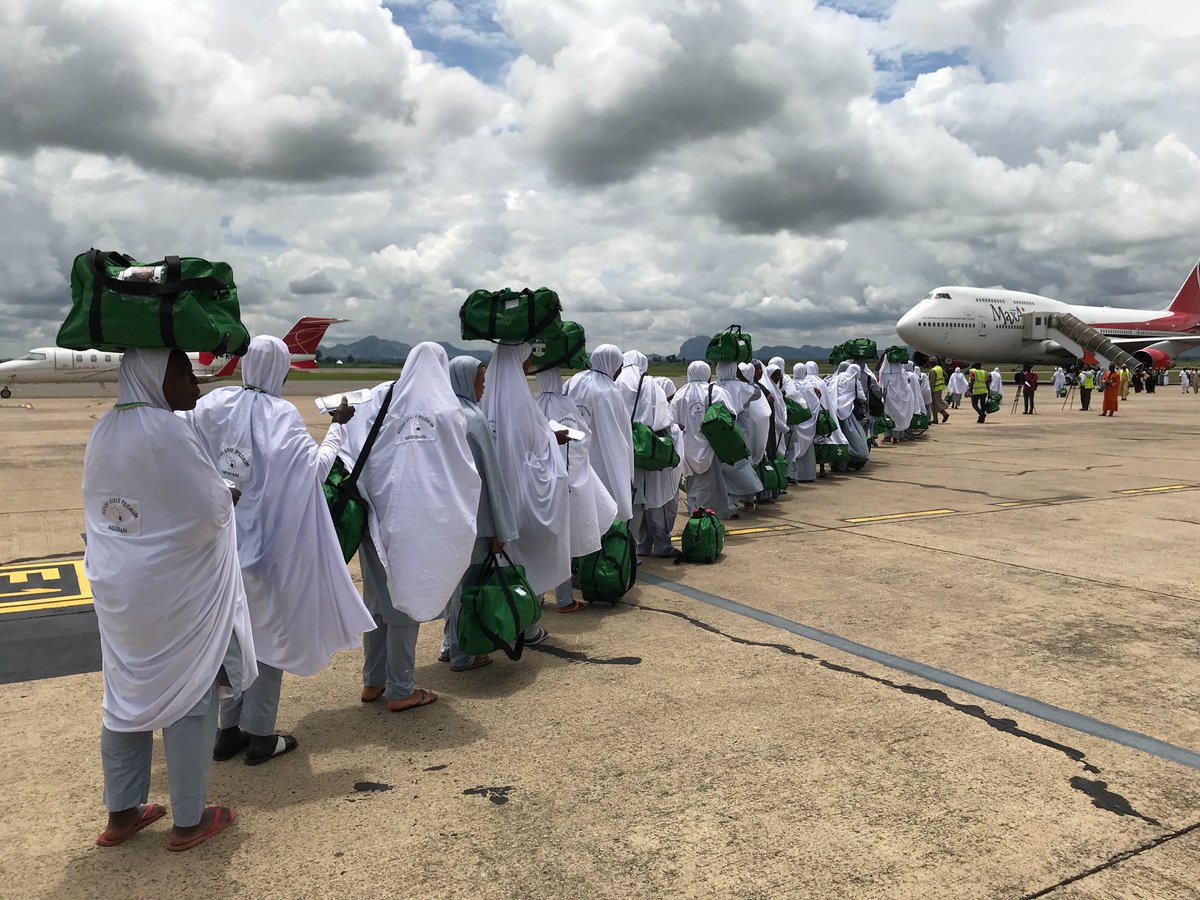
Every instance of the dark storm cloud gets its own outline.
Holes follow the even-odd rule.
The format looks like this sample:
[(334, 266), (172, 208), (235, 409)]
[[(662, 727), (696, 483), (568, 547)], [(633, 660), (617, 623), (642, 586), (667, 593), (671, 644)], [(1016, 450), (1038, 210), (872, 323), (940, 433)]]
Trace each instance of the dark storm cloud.
[(317, 295), (334, 293), (338, 287), (326, 270), (320, 269), (308, 276), (290, 281), (289, 288), (292, 293), (298, 295)]

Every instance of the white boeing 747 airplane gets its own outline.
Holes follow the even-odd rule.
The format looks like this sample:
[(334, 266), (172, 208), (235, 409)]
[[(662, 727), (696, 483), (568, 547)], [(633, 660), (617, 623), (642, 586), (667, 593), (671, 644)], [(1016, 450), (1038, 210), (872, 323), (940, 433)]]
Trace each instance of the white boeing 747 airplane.
[[(116, 382), (122, 353), (91, 350), (77, 351), (56, 347), (43, 347), (33, 349), (19, 358), (0, 364), (0, 397), (10, 398), (14, 385), (41, 383), (79, 383), (102, 384)], [(328, 327), (349, 320), (306, 316), (300, 319), (283, 339), (291, 354), (291, 369), (317, 369), (316, 350)], [(210, 353), (188, 353), (198, 379), (203, 382), (232, 377), (239, 369), (240, 357), (216, 357)]]
[(936, 288), (898, 321), (896, 331), (909, 346), (931, 356), (1005, 363), (1061, 364), (1082, 356), (1086, 362), (1128, 353), (1139, 365), (1156, 369), (1169, 368), (1177, 355), (1200, 346), (1200, 262), (1191, 271), (1167, 309), (1158, 311), (1068, 304), (1039, 295), (1002, 289), (950, 286)]

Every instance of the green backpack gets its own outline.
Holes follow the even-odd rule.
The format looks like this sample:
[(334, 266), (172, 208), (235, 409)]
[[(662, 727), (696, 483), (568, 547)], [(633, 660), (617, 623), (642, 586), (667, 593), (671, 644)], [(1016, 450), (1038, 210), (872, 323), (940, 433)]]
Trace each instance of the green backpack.
[(985, 406), (986, 412), (990, 414), (998, 412), (1001, 406), (1002, 398), (1002, 394), (991, 392), (988, 396)]
[(709, 402), (700, 426), (700, 431), (713, 449), (715, 455), (723, 463), (731, 465), (749, 457), (750, 453), (743, 432), (737, 424), (733, 413), (720, 401), (714, 403), (712, 399), (713, 385), (709, 384)]
[(874, 360), (878, 358), (878, 353), (876, 344), (873, 340), (864, 338), (850, 340), (842, 345), (843, 350), (848, 358), (859, 360)]
[(837, 424), (833, 417), (827, 409), (822, 408), (818, 413), (816, 427), (816, 434), (821, 437), (827, 437), (833, 434), (837, 429)]
[(811, 410), (803, 403), (792, 398), (785, 397), (785, 406), (787, 415), (786, 422), (788, 426), (792, 426), (801, 424), (811, 419), (812, 415)]
[(895, 430), (896, 424), (890, 415), (885, 413), (874, 417), (874, 429), (877, 434), (883, 433), (888, 431)]
[[(635, 468), (647, 471), (659, 471), (676, 467), (681, 461), (668, 429), (656, 432), (643, 423), (634, 421), (631, 415), (632, 437)], [(647, 377), (644, 373), (639, 379), (637, 392), (635, 396), (634, 411), (635, 415), (643, 381)]]
[(590, 361), (587, 353), (585, 332), (582, 326), (572, 321), (564, 321), (558, 331), (550, 329), (530, 341), (530, 374), (537, 374), (552, 368), (560, 367), (575, 370), (590, 369)]
[(698, 508), (687, 521), (682, 534), (681, 547), (682, 555), (675, 562), (713, 563), (722, 552), (725, 538), (725, 528), (717, 515), (710, 509)]
[(191, 257), (168, 256), (161, 261), (146, 263), (116, 252), (104, 253), (93, 248), (75, 258), (71, 272), (72, 306), (57, 335), (56, 345), (74, 350), (93, 349), (118, 353), (128, 348), (172, 348), (223, 355), (244, 355), (250, 336), (241, 321), (236, 287), (229, 264)]
[(490, 554), (474, 584), (463, 589), (457, 628), (458, 643), (462, 653), (480, 655), (499, 649), (511, 660), (519, 660), (524, 652), (524, 631), (541, 617), (541, 602), (526, 580), (524, 567), (514, 564), (503, 550), (500, 555), (508, 565), (501, 566), (497, 554)]
[(848, 445), (828, 443), (820, 443), (815, 445), (815, 454), (817, 462), (830, 464), (831, 463), (847, 462), (849, 459), (849, 450)]
[(615, 604), (636, 583), (636, 545), (624, 522), (617, 520), (601, 539), (601, 549), (578, 559), (578, 583), (584, 600), (589, 602), (600, 601)]
[(926, 413), (916, 413), (912, 417), (910, 428), (914, 430), (925, 430), (929, 428), (930, 424), (930, 416)]
[(894, 346), (886, 348), (884, 352), (886, 356), (887, 361), (896, 364), (902, 364), (909, 361), (909, 356), (907, 348), (900, 346)]
[(348, 563), (357, 551), (366, 533), (367, 526), (368, 504), (357, 489), (357, 483), (376, 440), (389, 407), (395, 381), (388, 388), (356, 461), (353, 471), (348, 473), (340, 458), (335, 459), (334, 465), (321, 487), (332, 518), (344, 559)]
[(742, 332), (740, 325), (731, 325), (726, 330), (715, 335), (710, 340), (705, 355), (705, 359), (711, 362), (734, 362), (739, 363), (750, 362), (753, 356), (752, 339), (750, 335)]
[(555, 291), (543, 287), (534, 291), (526, 288), (518, 292), (506, 288), (495, 292), (477, 290), (470, 294), (460, 309), (461, 336), (465, 340), (487, 340), (495, 342), (516, 343), (525, 342), (548, 331), (552, 334), (561, 328), (561, 303)]

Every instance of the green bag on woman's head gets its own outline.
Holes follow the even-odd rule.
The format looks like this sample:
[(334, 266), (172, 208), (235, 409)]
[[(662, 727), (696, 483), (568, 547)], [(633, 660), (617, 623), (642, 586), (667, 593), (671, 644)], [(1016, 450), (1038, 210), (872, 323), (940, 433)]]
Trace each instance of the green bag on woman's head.
[(536, 374), (556, 367), (578, 370), (590, 369), (590, 362), (586, 349), (586, 340), (584, 328), (576, 322), (564, 321), (559, 330), (550, 329), (530, 341), (530, 374)]
[(884, 352), (886, 356), (887, 361), (894, 364), (902, 364), (909, 361), (909, 354), (907, 348), (900, 346), (894, 346), (886, 348)]
[(522, 343), (547, 333), (552, 334), (561, 329), (561, 303), (555, 291), (543, 287), (534, 291), (526, 288), (518, 292), (506, 288), (495, 292), (477, 290), (470, 294), (460, 309), (461, 336), (465, 340), (484, 340), (507, 343)]
[(169, 256), (158, 262), (137, 262), (127, 255), (93, 249), (76, 257), (71, 270), (72, 307), (58, 332), (57, 346), (77, 350), (91, 349), (118, 352), (131, 348), (168, 349), (207, 352), (217, 355), (243, 355), (250, 338), (240, 319), (237, 291), (229, 264), (192, 257)]
[[(458, 643), (462, 653), (480, 655), (499, 649), (511, 660), (519, 660), (523, 652), (525, 630), (540, 619), (541, 603), (528, 584), (523, 566), (515, 565), (503, 550), (500, 555), (490, 554), (474, 584), (463, 589), (457, 629)], [(508, 565), (499, 565), (501, 557)]]
[(753, 356), (752, 339), (750, 335), (743, 333), (740, 325), (731, 325), (726, 330), (715, 335), (710, 340), (705, 355), (706, 360), (712, 362), (750, 362)]

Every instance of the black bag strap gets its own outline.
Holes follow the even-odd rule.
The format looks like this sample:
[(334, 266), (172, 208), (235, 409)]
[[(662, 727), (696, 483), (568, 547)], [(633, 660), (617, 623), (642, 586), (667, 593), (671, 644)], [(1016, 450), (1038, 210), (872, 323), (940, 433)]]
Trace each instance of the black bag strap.
[(374, 420), (362, 449), (357, 458), (353, 469), (350, 474), (338, 487), (339, 495), (331, 511), (332, 518), (336, 523), (340, 519), (369, 457), (371, 451), (376, 441), (389, 408), (391, 399), (396, 382), (392, 382), (384, 397), (381, 407)]
[(635, 402), (633, 405), (633, 411), (631, 414), (631, 425), (634, 424), (636, 415), (637, 407), (639, 401), (642, 388), (642, 384), (646, 376), (644, 372), (639, 379), (637, 391), (635, 395)]
[(93, 275), (93, 286), (91, 302), (89, 310), (89, 328), (93, 346), (99, 347), (103, 342), (103, 336), (101, 310), (101, 299), (103, 287), (104, 264), (100, 252), (94, 248), (90, 248), (87, 254), (87, 264)]
[[(176, 345), (176, 339), (173, 321), (173, 305), (178, 296), (178, 292), (174, 291), (169, 294), (161, 296), (159, 300), (159, 317), (160, 333), (165, 346), (172, 347)], [(181, 280), (181, 259), (177, 256), (165, 256), (164, 261), (165, 272), (164, 283), (172, 285), (178, 284)]]

